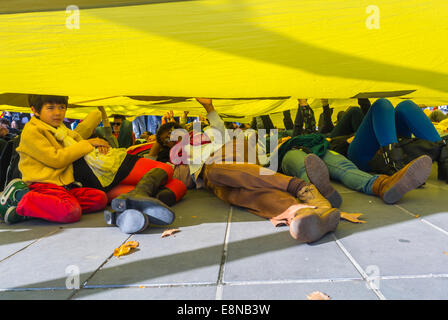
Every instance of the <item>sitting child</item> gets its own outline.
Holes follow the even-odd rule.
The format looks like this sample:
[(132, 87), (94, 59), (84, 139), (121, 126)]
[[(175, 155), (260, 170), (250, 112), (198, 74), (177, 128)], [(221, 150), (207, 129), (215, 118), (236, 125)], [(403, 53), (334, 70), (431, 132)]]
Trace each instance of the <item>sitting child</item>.
[[(17, 179), (10, 182), (3, 192), (2, 197), (0, 214), (7, 224), (22, 221), (30, 217), (61, 223), (71, 223), (80, 220), (82, 214), (103, 210), (107, 204), (107, 196), (103, 191), (92, 188), (82, 188), (75, 181), (73, 173), (73, 162), (92, 152), (97, 147), (101, 148), (108, 147), (107, 141), (97, 138), (84, 140), (80, 134), (65, 127), (63, 123), (68, 103), (68, 97), (43, 95), (29, 95), (29, 104), (35, 116), (26, 124), (22, 132), (20, 144), (16, 150), (20, 154), (19, 168), (22, 174), (22, 181)], [(68, 147), (63, 143), (67, 139), (71, 139), (75, 142)], [(24, 186), (24, 182), (29, 186)]]

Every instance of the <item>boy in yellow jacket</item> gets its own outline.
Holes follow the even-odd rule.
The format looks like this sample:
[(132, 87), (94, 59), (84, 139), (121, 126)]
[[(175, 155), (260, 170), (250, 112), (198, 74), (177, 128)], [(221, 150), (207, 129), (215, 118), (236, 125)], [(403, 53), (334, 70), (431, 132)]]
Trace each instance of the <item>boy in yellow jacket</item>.
[[(29, 191), (21, 197), (14, 197), (16, 189), (24, 189), (19, 180), (11, 181), (5, 189), (2, 195), (2, 202), (7, 202), (9, 208), (0, 211), (6, 223), (14, 223), (24, 220), (28, 217), (40, 218), (51, 221), (63, 223), (69, 223), (78, 221), (83, 213), (94, 212), (104, 209), (107, 204), (107, 196), (103, 191), (91, 188), (85, 188), (79, 187), (74, 180), (72, 163), (88, 154), (96, 148), (105, 150), (109, 147), (106, 141), (98, 138), (85, 140), (81, 135), (74, 131), (65, 129), (63, 122), (67, 108), (68, 97), (41, 95), (29, 95), (29, 104), (35, 116), (26, 124), (22, 132), (20, 144), (16, 150), (20, 154), (19, 169), (22, 174), (22, 180), (28, 185)], [(63, 143), (68, 139), (77, 141), (70, 145)]]

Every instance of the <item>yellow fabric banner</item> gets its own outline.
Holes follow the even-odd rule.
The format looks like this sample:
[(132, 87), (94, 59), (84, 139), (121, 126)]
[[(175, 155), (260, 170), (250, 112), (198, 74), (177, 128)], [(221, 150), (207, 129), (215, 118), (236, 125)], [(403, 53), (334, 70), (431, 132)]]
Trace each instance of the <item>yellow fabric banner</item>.
[[(132, 115), (160, 113), (168, 109), (198, 111), (198, 105), (191, 97), (199, 96), (226, 99), (220, 112), (237, 116), (250, 116), (281, 111), (297, 105), (293, 100), (276, 97), (348, 99), (363, 95), (368, 97), (393, 96), (408, 97), (429, 105), (448, 104), (448, 27), (448, 0), (378, 0), (374, 2), (363, 0), (257, 0), (111, 1), (85, 0), (77, 1), (78, 7), (69, 6), (71, 1), (58, 0), (42, 4), (37, 1), (23, 0), (0, 5), (0, 92), (7, 92), (69, 95), (71, 104), (86, 105), (90, 103), (77, 103), (101, 98), (103, 105), (122, 109), (121, 113)], [(164, 104), (128, 98), (137, 96), (167, 97)], [(77, 117), (88, 112), (89, 108), (77, 107), (72, 110)], [(238, 98), (272, 98), (268, 100), (231, 100)], [(15, 104), (2, 102), (2, 109)]]

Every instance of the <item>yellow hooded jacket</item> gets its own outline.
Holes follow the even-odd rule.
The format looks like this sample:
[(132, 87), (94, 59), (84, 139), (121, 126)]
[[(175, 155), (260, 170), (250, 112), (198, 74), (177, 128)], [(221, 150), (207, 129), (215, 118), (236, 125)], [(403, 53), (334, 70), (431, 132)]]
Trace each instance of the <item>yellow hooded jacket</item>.
[(94, 147), (77, 132), (70, 130), (69, 135), (78, 142), (68, 147), (64, 147), (62, 143), (57, 140), (52, 132), (45, 126), (43, 122), (34, 116), (25, 126), (22, 132), (20, 143), (16, 150), (20, 154), (19, 169), (22, 174), (22, 178), (27, 184), (35, 182), (55, 184), (61, 186), (68, 185), (74, 182), (73, 169), (72, 163), (94, 150)]

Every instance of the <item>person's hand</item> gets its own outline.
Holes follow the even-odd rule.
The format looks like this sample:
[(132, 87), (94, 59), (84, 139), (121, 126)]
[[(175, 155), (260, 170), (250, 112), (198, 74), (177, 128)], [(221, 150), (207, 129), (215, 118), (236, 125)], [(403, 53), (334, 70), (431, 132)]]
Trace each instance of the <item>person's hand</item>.
[(92, 138), (87, 140), (93, 147), (110, 147), (110, 146), (107, 141), (104, 140), (99, 138)]
[(307, 103), (307, 99), (298, 99), (299, 103), (299, 106), (305, 106), (309, 103)]
[(103, 154), (107, 154), (110, 148), (109, 146), (105, 147), (106, 146), (99, 146), (101, 147), (97, 147), (98, 151)]
[(148, 143), (154, 142), (158, 139), (156, 139), (156, 135), (152, 135), (148, 136), (146, 140)]
[(212, 99), (208, 98), (196, 98), (197, 101), (206, 109), (207, 113), (214, 111), (214, 108), (212, 103)]
[(9, 132), (8, 128), (7, 128), (3, 125), (1, 125), (0, 130), (0, 138), (6, 136)]

